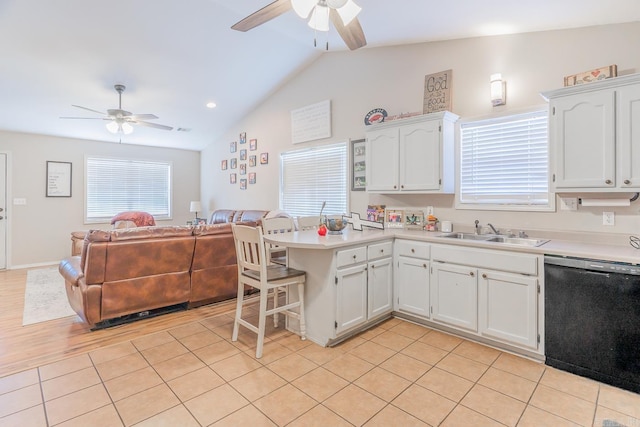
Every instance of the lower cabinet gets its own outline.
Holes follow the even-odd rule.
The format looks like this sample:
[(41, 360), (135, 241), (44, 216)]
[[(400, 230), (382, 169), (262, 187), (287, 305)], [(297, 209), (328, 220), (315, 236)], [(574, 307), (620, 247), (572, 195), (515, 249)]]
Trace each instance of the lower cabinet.
[(429, 267), (430, 263), (429, 258), (430, 244), (423, 242), (404, 240), (396, 240), (394, 250), (395, 260), (394, 287), (396, 295), (394, 309), (399, 312), (404, 312), (420, 316), (426, 318), (430, 318), (430, 282)]
[(335, 275), (336, 295), (336, 316), (335, 331), (337, 336), (380, 316), (391, 313), (393, 306), (392, 298), (393, 294), (392, 242), (388, 241), (371, 245), (336, 251), (337, 267)]
[(471, 267), (437, 262), (433, 262), (431, 269), (431, 315), (433, 320), (437, 321), (470, 331), (477, 332), (478, 328), (477, 315), (478, 310), (477, 275), (477, 269)]

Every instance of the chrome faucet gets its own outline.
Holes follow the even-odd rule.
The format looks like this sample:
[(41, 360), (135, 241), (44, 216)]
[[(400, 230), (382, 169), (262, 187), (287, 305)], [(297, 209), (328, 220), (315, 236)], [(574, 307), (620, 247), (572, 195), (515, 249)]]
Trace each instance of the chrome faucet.
[(488, 227), (489, 226), (495, 235), (500, 234), (498, 230), (496, 230), (496, 229), (491, 223), (487, 223)]

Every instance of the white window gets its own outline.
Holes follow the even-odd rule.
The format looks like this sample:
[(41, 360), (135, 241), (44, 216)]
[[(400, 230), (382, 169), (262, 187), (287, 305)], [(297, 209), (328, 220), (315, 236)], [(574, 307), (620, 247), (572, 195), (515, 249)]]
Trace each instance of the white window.
[(86, 204), (85, 221), (89, 223), (94, 222), (105, 222), (118, 213), (126, 211), (143, 211), (152, 214), (155, 219), (171, 219), (171, 180), (172, 164), (167, 162), (146, 161), (126, 159), (95, 157), (86, 157)]
[(460, 136), (458, 196), (456, 207), (476, 209), (534, 210), (552, 210), (553, 199), (550, 195), (548, 172), (549, 157), (548, 155), (547, 110), (476, 121), (464, 122), (460, 124)]
[(311, 216), (319, 214), (322, 205), (326, 200), (326, 206), (322, 214), (347, 214), (348, 169), (347, 164), (347, 144), (340, 143), (286, 152), (281, 154), (280, 208), (292, 216)]

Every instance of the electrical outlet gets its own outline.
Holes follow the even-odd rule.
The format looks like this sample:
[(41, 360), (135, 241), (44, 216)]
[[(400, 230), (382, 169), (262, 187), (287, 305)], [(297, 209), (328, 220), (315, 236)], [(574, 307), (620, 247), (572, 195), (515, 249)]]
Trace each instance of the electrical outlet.
[(613, 212), (603, 212), (603, 225), (610, 226), (616, 225), (615, 224), (615, 213)]
[(427, 217), (429, 215), (434, 215), (434, 210), (433, 206), (427, 206), (426, 213)]
[(13, 200), (13, 204), (16, 205), (25, 205), (27, 204), (27, 200), (24, 198), (14, 198)]
[(560, 197), (560, 210), (573, 211), (577, 211), (578, 205), (578, 199), (576, 198), (564, 197)]

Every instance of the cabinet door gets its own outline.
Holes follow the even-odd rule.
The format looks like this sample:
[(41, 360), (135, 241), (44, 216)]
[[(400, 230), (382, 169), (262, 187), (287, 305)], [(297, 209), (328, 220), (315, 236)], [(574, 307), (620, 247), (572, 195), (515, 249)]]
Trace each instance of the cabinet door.
[(636, 84), (617, 89), (617, 110), (616, 114), (617, 118), (617, 147), (618, 151), (617, 158), (617, 172), (618, 186), (625, 188), (636, 189), (640, 188), (640, 84)]
[(400, 128), (400, 183), (400, 191), (414, 191), (439, 190), (441, 181), (441, 135), (440, 128), (441, 120), (432, 120), (426, 122), (407, 125)]
[(367, 191), (398, 191), (399, 143), (397, 128), (388, 128), (367, 132), (366, 161), (366, 173)]
[(336, 333), (337, 335), (346, 330), (363, 323), (367, 320), (367, 277), (366, 264), (361, 264), (356, 266), (337, 270), (337, 285), (336, 318)]
[(480, 331), (481, 335), (537, 350), (538, 344), (537, 338), (538, 332), (537, 322), (538, 318), (537, 308), (538, 304), (538, 282), (537, 278), (485, 270), (481, 270), (479, 281), (480, 292), (479, 299), (479, 309)]
[(398, 258), (398, 267), (395, 278), (397, 297), (397, 310), (414, 314), (429, 319), (429, 261), (422, 259), (403, 257)]
[(556, 189), (575, 188), (615, 188), (615, 90), (603, 90), (595, 92), (579, 94), (553, 99), (551, 103), (551, 118), (550, 127), (551, 147), (554, 148), (555, 164), (554, 172)]
[(431, 270), (431, 297), (432, 319), (444, 323), (471, 331), (477, 332), (477, 269), (469, 267), (443, 263), (432, 263)]
[(391, 256), (383, 259), (377, 260), (369, 263), (368, 268), (368, 320), (383, 314), (390, 313), (393, 309), (392, 291), (393, 265)]

